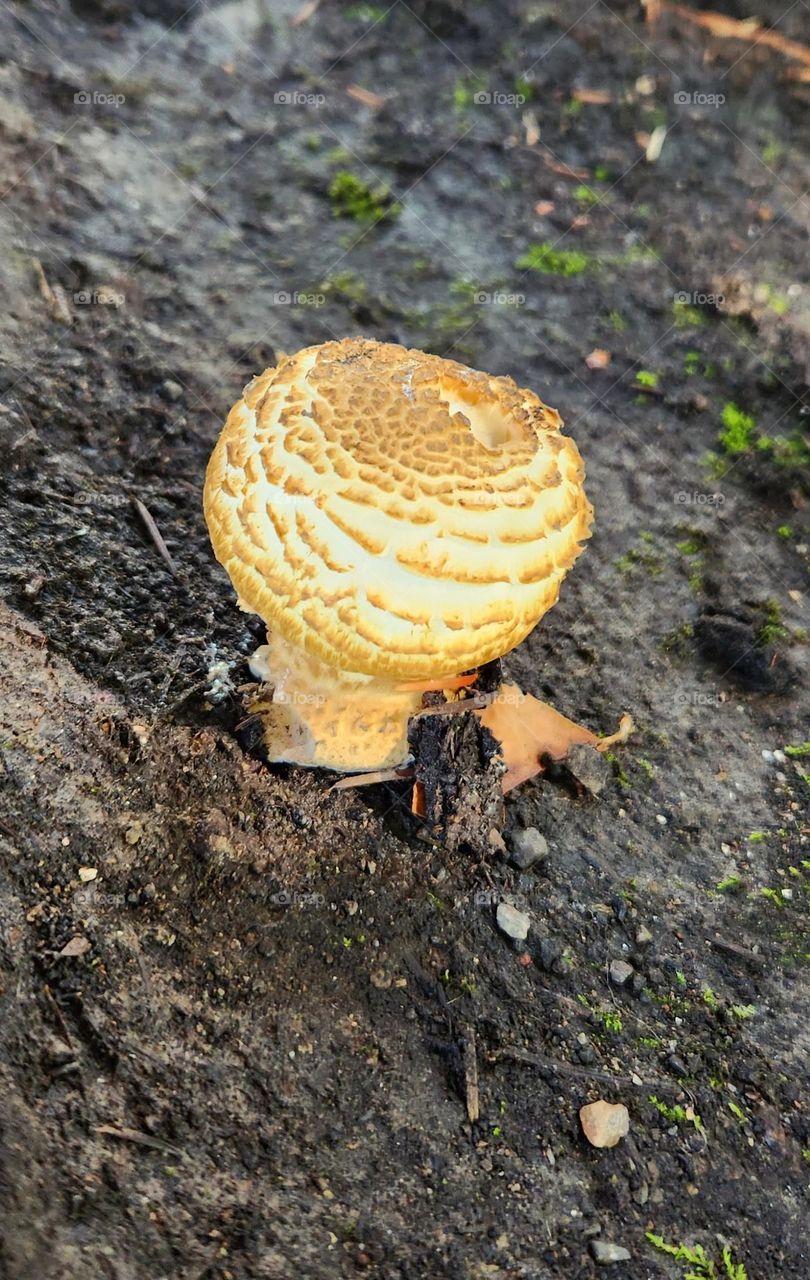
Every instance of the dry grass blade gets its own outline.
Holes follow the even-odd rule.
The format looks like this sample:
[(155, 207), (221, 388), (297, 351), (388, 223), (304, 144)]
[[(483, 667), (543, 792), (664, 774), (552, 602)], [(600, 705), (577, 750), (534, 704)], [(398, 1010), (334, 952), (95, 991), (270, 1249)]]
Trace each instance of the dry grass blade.
[(290, 20), (290, 25), (295, 28), (304, 24), (315, 14), (320, 4), (320, 0), (307, 0)]
[(662, 4), (664, 9), (691, 23), (709, 31), (713, 35), (721, 38), (742, 40), (771, 47), (790, 59), (797, 60), (810, 67), (810, 47), (783, 36), (775, 30), (763, 28), (758, 18), (739, 20), (711, 11), (697, 12), (685, 6), (671, 4)]
[(330, 791), (337, 791), (381, 783), (407, 780), (413, 777), (414, 772), (413, 768), (391, 768), (393, 769), (377, 770), (351, 775), (340, 779), (329, 788)]
[(352, 84), (346, 90), (348, 96), (364, 105), (376, 110), (380, 109), (385, 104), (385, 99), (377, 94), (360, 86)]

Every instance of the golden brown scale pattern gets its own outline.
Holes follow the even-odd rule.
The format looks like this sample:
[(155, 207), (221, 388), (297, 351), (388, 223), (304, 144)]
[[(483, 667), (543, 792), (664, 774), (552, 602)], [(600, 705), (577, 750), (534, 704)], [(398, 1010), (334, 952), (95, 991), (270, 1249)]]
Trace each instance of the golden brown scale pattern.
[(575, 443), (561, 434), (559, 414), (509, 378), (491, 376), (419, 351), (363, 339), (347, 339), (304, 349), (254, 379), (231, 411), (207, 469), (204, 504), (215, 553), (232, 578), (242, 604), (291, 642), (335, 668), (397, 679), (426, 679), (472, 668), (515, 647), (556, 600), (560, 583), (589, 535), (592, 512), (583, 489), (583, 465)]

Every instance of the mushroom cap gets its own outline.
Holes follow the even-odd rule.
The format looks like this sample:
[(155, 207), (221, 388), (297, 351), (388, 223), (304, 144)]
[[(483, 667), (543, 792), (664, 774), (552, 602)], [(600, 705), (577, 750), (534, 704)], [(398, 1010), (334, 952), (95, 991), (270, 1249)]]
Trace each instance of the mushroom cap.
[(583, 490), (584, 468), (575, 443), (560, 433), (561, 416), (508, 377), (494, 377), (421, 351), (363, 339), (344, 339), (306, 348), (253, 379), (231, 411), (206, 470), (204, 508), (215, 554), (230, 576), (243, 609), (260, 615), (271, 629), (333, 667), (370, 676), (416, 679), (466, 671), (513, 649), (557, 600), (560, 583), (588, 539), (593, 512)]

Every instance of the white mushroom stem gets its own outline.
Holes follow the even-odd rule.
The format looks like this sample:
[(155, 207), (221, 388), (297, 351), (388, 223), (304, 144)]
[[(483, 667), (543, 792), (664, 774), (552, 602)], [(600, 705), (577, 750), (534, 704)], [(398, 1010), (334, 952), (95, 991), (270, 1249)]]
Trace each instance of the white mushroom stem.
[(267, 685), (251, 704), (250, 710), (261, 717), (269, 760), (329, 768), (340, 772), (385, 769), (402, 765), (409, 757), (407, 737), (408, 719), (422, 707), (422, 692), (398, 687), (402, 682), (339, 670), (320, 661), (273, 632), (249, 660), (253, 675)]

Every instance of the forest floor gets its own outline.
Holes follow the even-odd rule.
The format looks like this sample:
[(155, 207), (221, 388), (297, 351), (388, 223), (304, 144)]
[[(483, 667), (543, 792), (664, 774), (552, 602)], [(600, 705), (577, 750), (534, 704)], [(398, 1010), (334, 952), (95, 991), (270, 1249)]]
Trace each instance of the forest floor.
[[(636, 4), (418, 1), (370, 5), (35, 0), (0, 5), (1, 450), (0, 620), (0, 1275), (17, 1280), (233, 1280), (309, 1277), (679, 1280), (689, 1268), (650, 1240), (705, 1249), (705, 1277), (808, 1280), (810, 1004), (807, 501), (810, 334), (808, 63), (769, 44), (720, 35), (666, 9), (652, 25)], [(549, 852), (525, 872), (505, 856), (450, 852), (410, 815), (407, 787), (332, 793), (328, 774), (263, 764), (234, 731), (244, 712), (236, 695), (213, 700), (210, 669), (223, 662), (238, 685), (260, 636), (213, 558), (200, 506), (204, 467), (225, 415), (244, 384), (282, 352), (353, 333), (424, 348), (528, 385), (560, 411), (585, 460), (596, 530), (553, 611), (505, 665), (518, 684), (603, 734), (628, 710), (638, 725), (597, 798), (536, 779), (507, 798), (506, 846), (523, 826), (543, 832)], [(599, 1097), (628, 1106), (630, 1134), (610, 1151), (588, 1146), (578, 1108)], [(804, 0), (757, 9), (788, 40), (807, 39), (810, 13)], [(494, 922), (503, 898), (532, 917), (527, 941), (513, 944)], [(159, 554), (134, 500), (149, 511), (170, 550), (174, 572)], [(481, 1118), (468, 1119), (467, 1075), (476, 1054)]]

